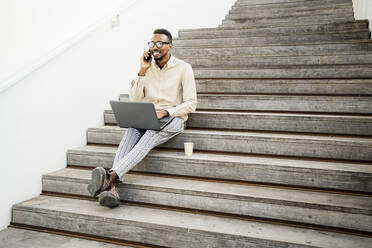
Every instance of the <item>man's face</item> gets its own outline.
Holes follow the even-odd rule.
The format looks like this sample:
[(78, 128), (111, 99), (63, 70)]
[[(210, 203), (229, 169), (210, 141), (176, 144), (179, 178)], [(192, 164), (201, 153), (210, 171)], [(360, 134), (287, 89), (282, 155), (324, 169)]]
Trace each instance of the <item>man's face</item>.
[[(150, 48), (154, 59), (156, 60), (160, 60), (164, 58), (169, 53), (171, 48), (172, 48), (172, 44), (162, 44), (164, 45), (160, 48), (159, 49), (156, 45), (152, 48)], [(160, 41), (165, 42), (169, 42), (168, 38), (166, 35), (162, 34), (153, 34), (151, 41), (154, 42)]]

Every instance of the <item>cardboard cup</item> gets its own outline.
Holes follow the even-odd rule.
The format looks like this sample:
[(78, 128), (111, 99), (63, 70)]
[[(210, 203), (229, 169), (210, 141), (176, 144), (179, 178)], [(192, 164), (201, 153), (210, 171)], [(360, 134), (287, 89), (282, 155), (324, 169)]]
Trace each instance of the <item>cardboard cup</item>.
[(191, 156), (193, 152), (193, 143), (191, 142), (187, 142), (185, 143), (184, 144), (185, 156)]

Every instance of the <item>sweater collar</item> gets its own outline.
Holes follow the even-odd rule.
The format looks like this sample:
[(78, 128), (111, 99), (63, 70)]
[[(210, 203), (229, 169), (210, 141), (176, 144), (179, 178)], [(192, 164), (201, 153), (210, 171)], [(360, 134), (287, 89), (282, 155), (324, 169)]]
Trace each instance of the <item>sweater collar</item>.
[[(178, 63), (178, 59), (173, 56), (175, 55), (171, 54), (170, 58), (167, 62), (162, 69), (162, 70), (170, 68), (174, 66)], [(153, 59), (153, 63), (159, 70), (160, 68)]]

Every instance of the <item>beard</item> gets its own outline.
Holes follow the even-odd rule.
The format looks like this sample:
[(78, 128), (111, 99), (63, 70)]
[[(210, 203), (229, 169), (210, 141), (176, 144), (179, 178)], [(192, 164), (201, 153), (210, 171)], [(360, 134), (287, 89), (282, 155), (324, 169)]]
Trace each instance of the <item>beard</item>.
[(162, 60), (166, 55), (167, 54), (163, 55), (159, 57), (154, 57), (152, 58), (156, 61)]

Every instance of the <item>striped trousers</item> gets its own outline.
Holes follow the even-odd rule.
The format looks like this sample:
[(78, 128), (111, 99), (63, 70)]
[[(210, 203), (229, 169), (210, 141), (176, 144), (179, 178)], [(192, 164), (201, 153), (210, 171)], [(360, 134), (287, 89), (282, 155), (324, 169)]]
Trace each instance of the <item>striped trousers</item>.
[(120, 183), (123, 176), (143, 159), (151, 150), (153, 148), (167, 141), (173, 137), (180, 133), (184, 130), (184, 119), (180, 117), (176, 117), (160, 131), (131, 128), (128, 128), (126, 132), (121, 141), (114, 160), (113, 165), (110, 171), (115, 171), (119, 178)]

